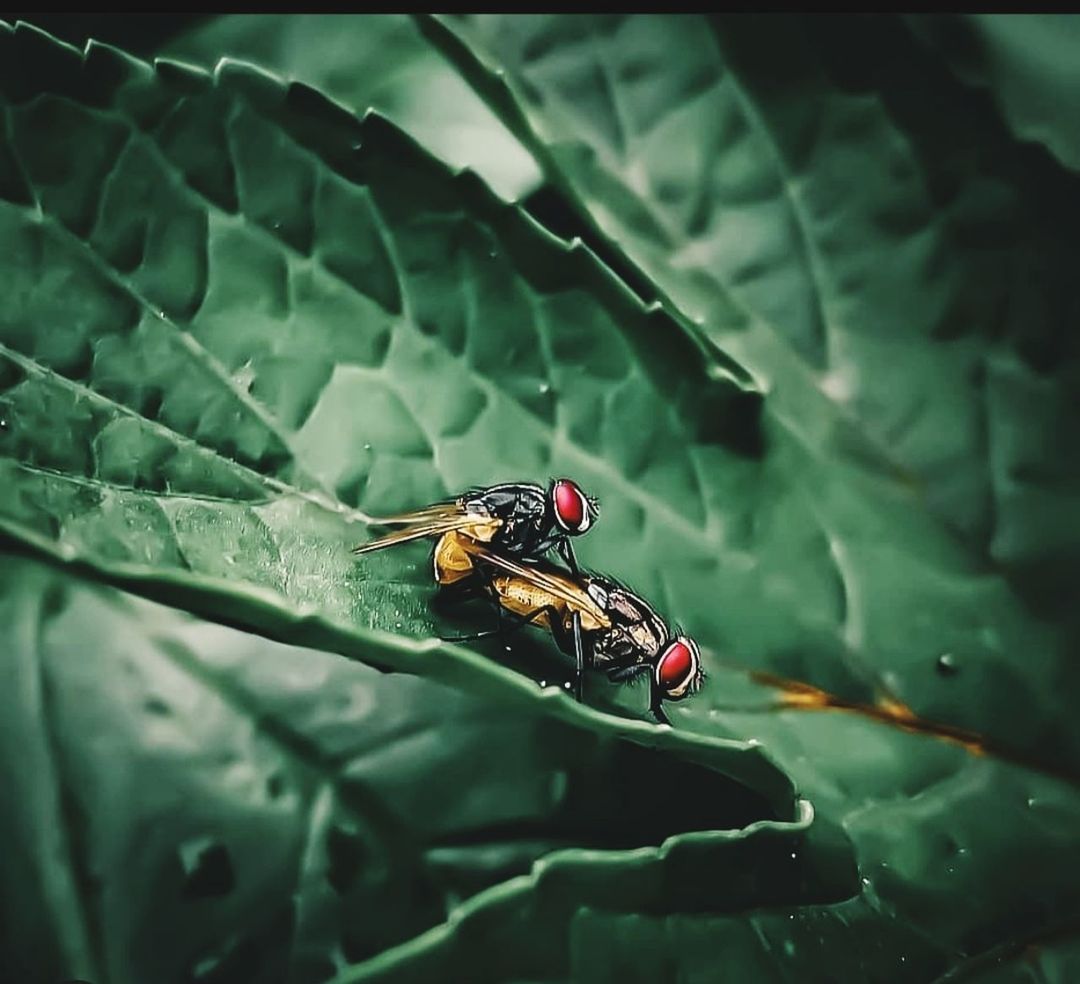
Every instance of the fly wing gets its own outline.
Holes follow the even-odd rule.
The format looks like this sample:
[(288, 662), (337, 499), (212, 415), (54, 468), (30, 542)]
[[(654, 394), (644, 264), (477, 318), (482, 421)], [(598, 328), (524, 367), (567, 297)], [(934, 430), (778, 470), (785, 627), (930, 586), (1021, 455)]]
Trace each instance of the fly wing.
[(460, 500), (450, 502), (436, 503), (413, 511), (397, 514), (387, 517), (374, 517), (370, 519), (370, 524), (387, 526), (398, 525), (410, 525), (464, 515), (466, 511), (464, 505)]
[(378, 550), (398, 544), (440, 535), (455, 530), (474, 532), (480, 538), (489, 538), (500, 524), (501, 520), (466, 513), (455, 503), (438, 508), (434, 507), (400, 516), (383, 519), (378, 522), (388, 525), (412, 523), (404, 528), (387, 534), (353, 548), (352, 553), (361, 554)]
[(471, 540), (462, 542), (462, 546), (468, 553), (489, 564), (522, 578), (567, 603), (571, 609), (591, 615), (601, 627), (610, 627), (610, 620), (606, 612), (599, 608), (586, 591), (573, 580), (555, 571), (549, 571), (536, 565), (523, 564), (501, 553), (493, 551), (480, 543)]

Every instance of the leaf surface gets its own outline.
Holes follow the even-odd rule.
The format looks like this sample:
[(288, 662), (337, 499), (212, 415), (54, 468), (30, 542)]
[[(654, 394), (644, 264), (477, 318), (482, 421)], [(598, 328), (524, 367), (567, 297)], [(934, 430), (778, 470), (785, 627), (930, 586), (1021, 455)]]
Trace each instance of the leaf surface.
[[(498, 914), (507, 897), (543, 898), (548, 911), (537, 916), (553, 937), (567, 911), (584, 903), (618, 911), (698, 911), (849, 895), (854, 874), (842, 838), (810, 835), (810, 805), (768, 798), (708, 767), (700, 755), (674, 756), (510, 704), (499, 704), (410, 675), (382, 674), (362, 664), (240, 633), (6, 554), (0, 576), (7, 697), (0, 725), (0, 771), (9, 804), (0, 817), (8, 859), (0, 885), (1, 951), (5, 980), (58, 980), (76, 976), (102, 984), (154, 981), (316, 981), (460, 918), (460, 911)], [(543, 965), (566, 960), (557, 943), (534, 948)]]

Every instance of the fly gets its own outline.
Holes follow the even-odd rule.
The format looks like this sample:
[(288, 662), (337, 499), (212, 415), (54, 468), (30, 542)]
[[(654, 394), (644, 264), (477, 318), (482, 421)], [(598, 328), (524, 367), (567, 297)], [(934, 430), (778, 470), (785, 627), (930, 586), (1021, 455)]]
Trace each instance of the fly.
[(575, 696), (580, 700), (584, 670), (601, 669), (614, 682), (625, 683), (647, 675), (650, 682), (650, 710), (660, 723), (670, 723), (661, 703), (680, 700), (698, 691), (704, 679), (699, 648), (692, 639), (681, 634), (673, 636), (667, 624), (645, 600), (617, 582), (592, 574), (569, 575), (547, 563), (522, 564), (452, 530), (439, 539), (433, 555), (435, 581), (446, 590), (464, 599), (477, 593), (493, 602), (500, 621), (499, 629), (454, 640), (469, 641), (533, 624), (550, 631), (559, 650), (575, 659), (576, 674)]
[(570, 539), (588, 531), (598, 515), (598, 501), (586, 495), (574, 481), (564, 478), (554, 480), (546, 487), (531, 483), (508, 483), (468, 491), (450, 501), (434, 504), (415, 511), (376, 520), (377, 525), (404, 527), (354, 548), (353, 552), (360, 554), (419, 539), (440, 536), (450, 532), (461, 533), (477, 542), (489, 544), (500, 552), (527, 562), (538, 560), (553, 549), (576, 575), (578, 566)]

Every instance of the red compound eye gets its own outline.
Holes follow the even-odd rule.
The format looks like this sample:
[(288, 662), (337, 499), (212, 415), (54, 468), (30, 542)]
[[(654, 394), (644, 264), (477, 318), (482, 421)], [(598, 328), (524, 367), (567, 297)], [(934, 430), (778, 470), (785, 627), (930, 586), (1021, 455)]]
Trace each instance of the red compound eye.
[(697, 646), (692, 640), (681, 637), (669, 645), (661, 655), (656, 668), (657, 684), (670, 696), (683, 696), (697, 675), (700, 662)]
[(552, 489), (552, 500), (555, 518), (561, 528), (572, 535), (584, 533), (591, 524), (590, 505), (587, 498), (575, 482), (567, 479), (561, 479), (554, 482)]

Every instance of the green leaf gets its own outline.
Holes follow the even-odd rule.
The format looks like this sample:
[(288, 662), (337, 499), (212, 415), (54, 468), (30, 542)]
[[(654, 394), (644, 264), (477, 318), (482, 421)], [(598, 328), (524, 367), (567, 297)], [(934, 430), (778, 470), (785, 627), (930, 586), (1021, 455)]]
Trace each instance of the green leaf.
[(304, 82), (361, 114), (372, 108), (393, 120), (429, 150), (455, 168), (473, 168), (499, 195), (512, 201), (524, 197), (540, 183), (540, 171), (533, 159), (464, 81), (418, 33), (408, 17), (394, 13), (336, 16), (294, 14), (260, 16), (230, 15), (215, 17), (171, 41), (159, 54), (211, 68), (223, 57), (252, 62), (285, 78)]
[(806, 803), (795, 820), (778, 820), (765, 798), (694, 761), (588, 731), (545, 714), (490, 702), (413, 676), (389, 675), (312, 650), (294, 648), (205, 623), (110, 589), (97, 588), (24, 558), (6, 555), (0, 573), (0, 606), (6, 687), (0, 726), (0, 772), (9, 805), (0, 815), (6, 861), (0, 887), (3, 964), (11, 980), (58, 980), (78, 975), (97, 984), (156, 981), (318, 981), (425, 931), (445, 935), (465, 913), (497, 921), (508, 899), (529, 895), (536, 905), (534, 968), (565, 966), (565, 948), (557, 933), (565, 911), (584, 904), (616, 911), (697, 911), (844, 897), (854, 876), (835, 837), (821, 854), (807, 838), (812, 811)]
[[(714, 977), (725, 956), (748, 978), (926, 980), (1010, 942), (1035, 939), (1080, 909), (1073, 878), (1080, 739), (1068, 697), (1077, 683), (1071, 568), (1076, 543), (1065, 370), (1033, 369), (1031, 352), (1057, 354), (1053, 319), (1064, 290), (1052, 265), (1048, 304), (1024, 320), (1020, 356), (1007, 340), (907, 330), (909, 322), (961, 299), (975, 322), (1000, 266), (974, 263), (933, 276), (918, 234), (901, 250), (892, 224), (910, 214), (876, 183), (834, 216), (843, 247), (822, 337), (801, 330), (824, 282), (786, 242), (735, 286), (704, 268), (679, 268), (646, 221), (649, 190), (589, 165), (611, 215), (588, 214), (656, 284), (635, 283), (666, 310), (645, 305), (583, 247), (558, 240), (468, 175), (456, 176), (377, 114), (361, 120), (308, 87), (226, 60), (210, 74), (167, 60), (149, 66), (100, 45), (79, 53), (23, 27), (0, 31), (0, 254), (9, 284), (0, 318), (0, 524), (6, 536), (80, 572), (216, 619), (425, 679), (388, 678), (406, 688), (456, 684), (471, 713), (537, 722), (489, 782), (529, 783), (535, 754), (542, 772), (575, 762), (591, 787), (612, 776), (610, 761), (578, 762), (582, 740), (651, 756), (650, 781), (683, 758), (764, 796), (782, 822), (798, 823), (794, 786), (761, 750), (762, 742), (820, 809), (794, 860), (820, 876), (794, 886), (778, 875), (757, 835), (708, 835), (705, 861), (685, 834), (669, 854), (554, 855), (546, 841), (525, 883), (479, 874), (462, 904), (390, 917), (338, 980), (427, 980), (450, 968), (457, 979), (600, 979), (608, 966), (650, 982), (677, 974)], [(579, 548), (584, 562), (624, 577), (705, 643), (706, 690), (673, 710), (675, 732), (644, 723), (644, 695), (595, 683), (584, 708), (536, 682), (543, 639), (486, 654), (434, 643), (426, 557), (418, 546), (354, 562), (347, 548), (368, 536), (365, 517), (427, 502), (469, 485), (569, 472), (604, 501), (603, 521)], [(825, 172), (850, 175), (850, 160), (897, 144), (860, 77), (833, 79), (790, 26), (767, 38), (748, 20), (742, 59), (777, 42), (752, 88), (785, 153), (806, 136), (805, 99), (869, 112), (871, 127), (842, 112), (817, 144), (837, 154)], [(817, 172), (784, 182), (760, 165), (761, 133), (734, 163), (737, 175), (768, 177), (765, 211), (742, 214), (738, 252), (748, 256), (792, 221), (790, 201)], [(836, 396), (814, 345), (837, 337), (887, 413), (926, 406), (923, 437), (888, 430), (862, 403)], [(995, 249), (1036, 250), (1047, 227), (1062, 238), (1053, 263), (1069, 271), (1069, 240), (1044, 208), (1030, 215), (977, 193), (974, 228), (1004, 222)], [(228, 670), (206, 685), (238, 716), (258, 721), (290, 691), (286, 675), (252, 698)], [(530, 141), (571, 201), (590, 203), (565, 161), (596, 155), (586, 140), (547, 143)], [(983, 445), (970, 441), (967, 359), (995, 372)], [(245, 933), (284, 946), (281, 926), (236, 914), (235, 956), (202, 971), (231, 979)], [(846, 895), (845, 845), (829, 826), (840, 824), (856, 842), (863, 893), (842, 905), (805, 904)], [(72, 967), (94, 969), (101, 933), (64, 930)], [(663, 69), (680, 72), (715, 36), (703, 30), (682, 49), (667, 39)], [(2, 748), (32, 798), (42, 774), (9, 737)], [(201, 885), (222, 862), (204, 843), (181, 856)], [(97, 798), (71, 829), (98, 829), (114, 812)], [(486, 719), (467, 739), (485, 754), (505, 741)], [(536, 120), (519, 81), (498, 108)], [(110, 713), (79, 729), (67, 704), (61, 731), (110, 734)], [(552, 70), (590, 106), (573, 57)], [(659, 148), (693, 147), (694, 122), (670, 131)], [(967, 255), (955, 218), (941, 256)], [(428, 773), (401, 782), (402, 795), (425, 795)], [(661, 108), (674, 100), (661, 72), (650, 76)], [(696, 802), (696, 783), (676, 811), (681, 831)], [(895, 462), (944, 482), (920, 489)], [(666, 18), (636, 36), (652, 52)], [(881, 324), (879, 336), (835, 329), (843, 325)], [(880, 279), (892, 262), (906, 293)], [(416, 871), (410, 858), (394, 854), (393, 870)], [(579, 740), (547, 745), (550, 728)], [(947, 155), (943, 181), (964, 161)], [(691, 186), (710, 209), (711, 187)]]
[[(730, 429), (755, 428), (757, 397), (707, 369), (693, 345), (665, 342), (664, 315), (644, 308), (583, 251), (550, 238), (467, 176), (454, 177), (377, 115), (358, 121), (307, 89), (225, 62), (214, 77), (165, 61), (153, 69), (100, 45), (82, 55), (24, 28), (2, 36), (7, 145), (14, 189), (0, 210), (0, 224), (14, 290), (0, 320), (3, 389), (0, 434), (0, 514), (9, 533), (163, 598), (306, 641), (334, 636), (336, 648), (365, 649), (372, 629), (430, 637), (428, 570), (417, 549), (355, 561), (348, 548), (365, 538), (366, 511), (385, 514), (477, 483), (567, 470), (612, 502), (607, 528), (689, 545), (703, 564), (713, 563), (711, 542), (698, 536), (709, 504), (696, 500), (695, 456), (738, 467), (742, 456), (722, 443)], [(491, 664), (462, 652), (439, 659), (398, 641), (394, 665), (445, 676)], [(624, 444), (622, 427), (635, 427), (635, 445)], [(667, 504), (687, 500), (693, 516)]]
[[(431, 635), (419, 549), (354, 562), (346, 548), (363, 538), (363, 516), (415, 505), (479, 482), (571, 472), (603, 499), (606, 516), (582, 552), (629, 580), (714, 649), (861, 700), (892, 692), (924, 714), (992, 732), (998, 695), (1017, 684), (1027, 650), (1054, 650), (1055, 629), (1030, 620), (998, 578), (978, 575), (963, 552), (921, 513), (906, 487), (864, 465), (823, 420), (796, 438), (761, 415), (761, 397), (736, 385), (738, 365), (707, 358), (658, 311), (644, 308), (580, 248), (566, 248), (466, 177), (454, 178), (376, 115), (360, 123), (309, 90), (225, 61), (213, 77), (164, 61), (155, 70), (98, 45), (80, 54), (24, 29), (5, 35), (8, 146), (14, 191), (0, 214), (16, 287), (0, 321), (5, 370), (1, 514), (10, 533), (160, 597), (210, 614), (356, 654), (363, 628)], [(398, 644), (392, 664), (450, 679), (512, 679), (467, 653), (434, 661)], [(1000, 690), (977, 687), (971, 674), (942, 687), (935, 660), (952, 648), (986, 654)], [(954, 601), (916, 640), (904, 615), (925, 605), (932, 573), (934, 590)], [(676, 710), (680, 723), (713, 735), (706, 699)], [(1042, 751), (1056, 734), (1017, 728), (1007, 738)]]
[(1078, 181), (1014, 142), (986, 101), (970, 94), (888, 19), (601, 17), (581, 19), (479, 15), (450, 25), (472, 44), (468, 50), (445, 26), (425, 20), (425, 31), (459, 63), (605, 239), (648, 276), (672, 309), (706, 331), (761, 379), (788, 421), (835, 419), (855, 427), (876, 451), (911, 476), (926, 504), (980, 558), (1032, 583), (1031, 595), (1076, 595), (1059, 580), (1080, 558), (1080, 475), (1072, 464), (1070, 420), (1078, 370), (1077, 347), (1063, 326), (1076, 316), (1072, 272), (1080, 256)]
[(1074, 15), (1020, 14), (1009, 16), (997, 14), (910, 15), (907, 20), (914, 33), (937, 51), (964, 82), (988, 89), (1004, 120), (1019, 139), (1041, 143), (1063, 166), (1080, 171), (1080, 141), (1070, 108), (1080, 82), (1080, 70), (1076, 55), (1080, 42), (1080, 18)]
[[(964, 91), (904, 37), (875, 22), (617, 17), (481, 17), (422, 25), (530, 147), (591, 230), (617, 249), (689, 332), (701, 328), (750, 367), (768, 391), (763, 412), (827, 460), (839, 432), (849, 453), (859, 438), (920, 478), (918, 500), (882, 510), (881, 487), (858, 489), (853, 471), (831, 486), (833, 468), (788, 470), (809, 489), (847, 589), (841, 619), (862, 654), (924, 719), (916, 729), (944, 740), (961, 720), (981, 733), (967, 751), (868, 723), (904, 720), (866, 705), (845, 717), (824, 694), (787, 712), (765, 698), (757, 714), (714, 705), (715, 718), (736, 733), (758, 737), (856, 843), (865, 890), (859, 902), (790, 914), (791, 923), (749, 918), (681, 925), (611, 921), (598, 930), (581, 977), (657, 979), (672, 970), (707, 979), (727, 940), (747, 940), (747, 978), (924, 980), (1024, 945), (1075, 919), (1080, 899), (1057, 865), (1076, 856), (1068, 834), (1075, 822), (1077, 730), (1060, 698), (1075, 687), (1078, 486), (1074, 460), (1076, 348), (1067, 335), (1077, 243), (1074, 180), (1012, 142), (983, 101)], [(995, 597), (1036, 635), (990, 644), (986, 610), (967, 591), (996, 582)], [(1043, 749), (1041, 775), (992, 761), (1022, 733)], [(832, 931), (870, 941), (852, 953), (829, 938)], [(812, 680), (813, 671), (792, 659), (790, 676)], [(730, 694), (739, 681), (726, 678), (710, 691)], [(1037, 680), (1069, 680), (1056, 694)]]

